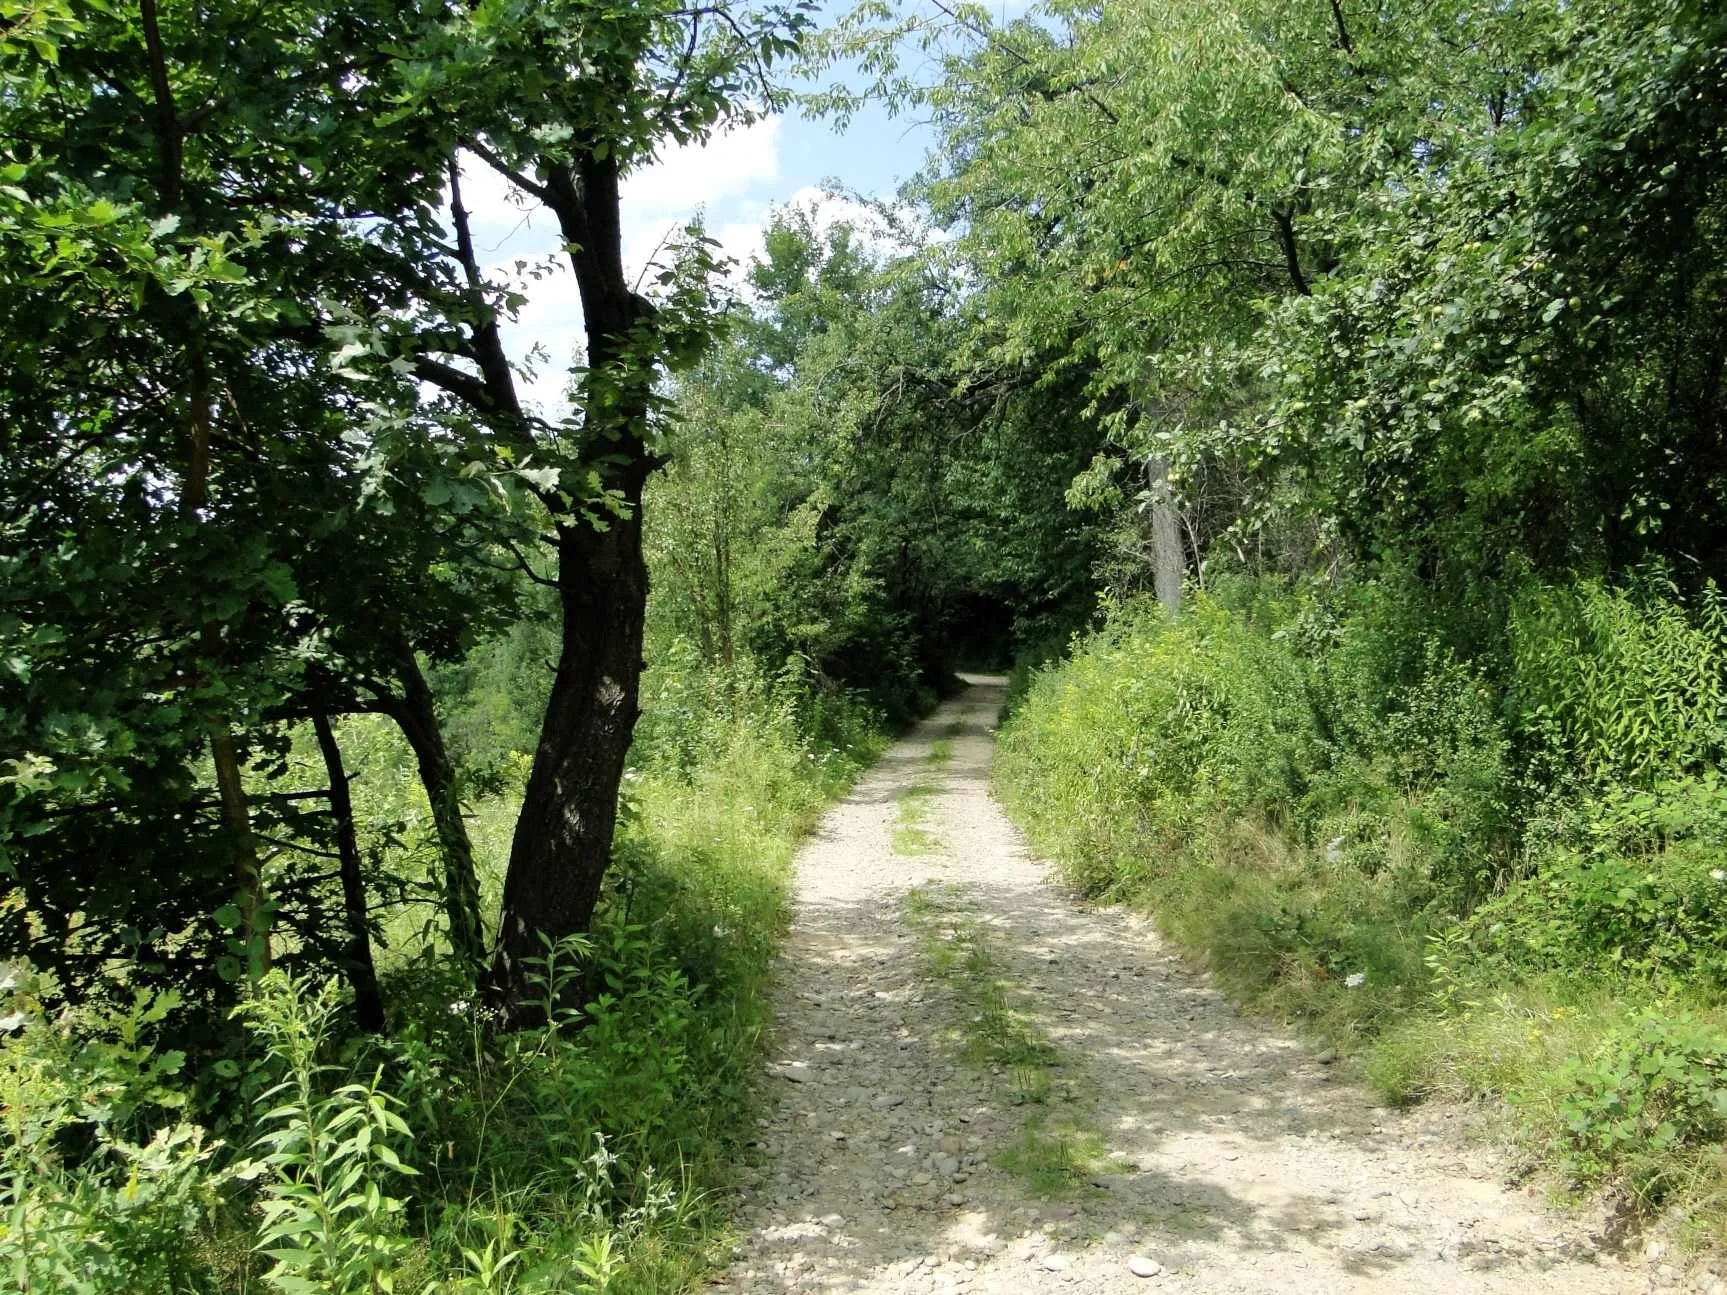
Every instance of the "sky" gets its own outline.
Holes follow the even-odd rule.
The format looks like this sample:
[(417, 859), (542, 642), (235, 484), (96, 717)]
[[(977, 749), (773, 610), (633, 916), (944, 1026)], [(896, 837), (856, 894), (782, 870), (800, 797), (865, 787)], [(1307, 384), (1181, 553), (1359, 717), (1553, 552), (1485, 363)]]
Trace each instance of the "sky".
[[(655, 163), (626, 177), (622, 192), (625, 266), (632, 275), (640, 274), (664, 238), (701, 212), (708, 232), (742, 265), (761, 247), (761, 232), (775, 206), (822, 204), (825, 185), (873, 197), (890, 197), (920, 166), (933, 138), (928, 128), (873, 106), (857, 114), (843, 134), (829, 121), (788, 113), (725, 132), (701, 146), (667, 148)], [(463, 167), (464, 202), (470, 208), (477, 252), (495, 281), (518, 285), (528, 299), (517, 319), (503, 330), (513, 362), (524, 363), (536, 346), (545, 354), (532, 365), (534, 376), (524, 383), (524, 395), (550, 418), (568, 412), (563, 397), (567, 366), (580, 341), (581, 316), (575, 281), (558, 248), (556, 226), (549, 213), (513, 198), (510, 186), (473, 157)], [(553, 267), (539, 277), (524, 277), (515, 270), (518, 260)]]

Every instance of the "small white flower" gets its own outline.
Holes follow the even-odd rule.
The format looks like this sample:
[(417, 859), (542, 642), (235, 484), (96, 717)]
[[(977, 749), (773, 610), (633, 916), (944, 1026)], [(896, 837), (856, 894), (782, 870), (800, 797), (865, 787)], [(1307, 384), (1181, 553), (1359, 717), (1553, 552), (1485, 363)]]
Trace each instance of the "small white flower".
[(0, 1017), (0, 1032), (11, 1033), (21, 1029), (26, 1022), (26, 1015), (19, 1011), (14, 1011)]
[(453, 1016), (461, 1016), (466, 1014), (472, 1005), (469, 999), (459, 999), (448, 1004), (448, 1013)]
[(1366, 977), (1365, 973), (1357, 972), (1347, 976), (1345, 980), (1346, 987), (1350, 989), (1355, 989), (1360, 987), (1365, 983)]
[(1717, 882), (1727, 882), (1727, 870), (1719, 869), (1713, 869), (1710, 874), (1711, 878)]

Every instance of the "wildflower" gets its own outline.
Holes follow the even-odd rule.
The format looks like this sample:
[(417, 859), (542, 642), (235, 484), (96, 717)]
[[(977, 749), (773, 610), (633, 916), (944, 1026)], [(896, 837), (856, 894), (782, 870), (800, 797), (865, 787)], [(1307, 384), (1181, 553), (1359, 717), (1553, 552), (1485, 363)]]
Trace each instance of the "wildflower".
[(1712, 879), (1719, 883), (1722, 882), (1727, 882), (1727, 870), (1717, 868), (1711, 871), (1710, 875)]
[(22, 1028), (26, 1021), (26, 1017), (23, 1012), (15, 1010), (5, 1015), (0, 1017), (0, 1032), (7, 1033), (14, 1032)]
[(1355, 989), (1360, 987), (1365, 983), (1366, 977), (1365, 973), (1358, 972), (1350, 974), (1346, 977), (1345, 982), (1346, 986), (1351, 989)]

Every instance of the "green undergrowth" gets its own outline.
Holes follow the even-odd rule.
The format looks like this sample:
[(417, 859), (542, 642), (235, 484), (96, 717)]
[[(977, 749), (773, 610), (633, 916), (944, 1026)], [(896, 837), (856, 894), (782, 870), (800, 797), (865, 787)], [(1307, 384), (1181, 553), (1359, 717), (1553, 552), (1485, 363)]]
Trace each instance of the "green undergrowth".
[(1034, 1016), (1016, 1003), (1016, 994), (994, 954), (988, 929), (955, 887), (931, 887), (912, 888), (903, 902), (903, 915), (918, 937), (923, 973), (953, 996), (958, 1010), (957, 1042), (963, 1060), (1001, 1077), (1007, 1099), (1022, 1115), (1014, 1139), (993, 1156), (996, 1164), (1022, 1181), (1038, 1197), (1059, 1197), (1091, 1193), (1093, 1180), (1112, 1166), (1103, 1136), (1086, 1120), (1087, 1101), (1063, 1069), (1063, 1059)]
[[(798, 841), (824, 807), (884, 745), (876, 719), (840, 698), (815, 699), (799, 679), (743, 675), (723, 681), (658, 673), (644, 690), (648, 706), (623, 799), (615, 865), (593, 931), (547, 951), (540, 973), (546, 1027), (497, 1034), (437, 946), (393, 950), (386, 967), (390, 1028), (381, 1038), (353, 1037), (337, 986), (273, 972), (240, 1009), (233, 1059), (202, 1075), (162, 1037), (182, 1010), (172, 996), (142, 995), (128, 1011), (92, 1007), (55, 1017), (53, 987), (23, 968), (0, 969), (0, 1283), (6, 1290), (137, 1295), (281, 1291), (288, 1295), (533, 1295), (678, 1291), (698, 1284), (727, 1227), (723, 1192), (755, 1114), (753, 1087), (766, 1026), (763, 985), (787, 917), (789, 866)], [(504, 809), (483, 803), (475, 834), (484, 868), (502, 868), (483, 828)]]
[[(943, 848), (939, 836), (928, 828), (929, 800), (938, 790), (937, 784), (929, 781), (918, 781), (901, 793), (891, 840), (891, 848), (895, 854), (912, 857), (938, 853)], [(932, 743), (925, 757), (925, 764), (933, 770), (939, 770), (953, 759), (953, 741), (961, 726), (956, 722), (945, 726), (943, 736)]]
[(1515, 1137), (1571, 1191), (1620, 1193), (1636, 1218), (1680, 1217), (1694, 1242), (1720, 1245), (1727, 1224), (1727, 791), (1715, 771), (1725, 746), (1720, 691), (1727, 667), (1723, 611), (1712, 588), (1687, 599), (1652, 575), (1632, 586), (1514, 589), (1499, 636), (1466, 635), (1402, 583), (1313, 592), (1228, 584), (1172, 621), (1154, 606), (1127, 605), (1067, 660), (1030, 675), (999, 740), (995, 780), (1009, 810), (1080, 892), (1139, 905), (1235, 998), (1305, 1027), (1345, 1053), (1388, 1100), (1487, 1099), (1509, 1113)]

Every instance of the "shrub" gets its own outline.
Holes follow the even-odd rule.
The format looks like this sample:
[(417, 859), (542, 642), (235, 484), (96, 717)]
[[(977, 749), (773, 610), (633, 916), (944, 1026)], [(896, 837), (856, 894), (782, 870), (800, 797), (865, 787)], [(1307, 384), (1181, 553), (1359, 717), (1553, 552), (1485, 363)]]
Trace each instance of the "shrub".
[(18, 964), (0, 967), (0, 1278), (21, 1295), (80, 1292), (89, 1295), (136, 1295), (213, 1289), (193, 1256), (192, 1236), (214, 1207), (226, 1176), (211, 1167), (218, 1146), (206, 1140), (204, 1130), (181, 1117), (187, 1100), (178, 1080), (184, 1056), (158, 1046), (154, 1035), (178, 1003), (175, 994), (139, 991), (127, 1008), (94, 1005), (47, 1019), (41, 1006), (55, 988)]
[(1714, 770), (1700, 777), (1664, 784), (1652, 792), (1618, 787), (1590, 800), (1573, 813), (1570, 834), (1576, 843), (1555, 847), (1540, 858), (1535, 871), (1477, 910), (1467, 924), (1477, 952), (1529, 967), (1637, 974), (1671, 984), (1727, 986), (1727, 788)]
[(1594, 1059), (1573, 1064), (1566, 1073), (1567, 1091), (1559, 1106), (1565, 1129), (1565, 1155), (1569, 1168), (1584, 1180), (1597, 1180), (1615, 1171), (1632, 1171), (1634, 1188), (1652, 1203), (1677, 1183), (1681, 1153), (1721, 1141), (1727, 1132), (1727, 1033), (1692, 1015), (1648, 1012), (1608, 1038)]
[(1071, 659), (1040, 674), (1002, 734), (998, 758), (1001, 786), (1036, 839), (1055, 854), (1073, 881), (1089, 894), (1117, 890), (1217, 810), (1268, 810), (1287, 802), (1299, 788), (1305, 749), (1317, 740), (1299, 663), (1286, 646), (1263, 637), (1219, 606), (1200, 599), (1189, 616), (1171, 623), (1154, 604), (1132, 604)]
[(1531, 741), (1548, 753), (1553, 769), (1572, 769), (1597, 789), (1623, 783), (1646, 788), (1667, 780), (1700, 772), (1727, 752), (1727, 603), (1711, 582), (1688, 605), (1660, 572), (1644, 572), (1630, 588), (1616, 589), (1588, 581), (1567, 589), (1539, 588), (1516, 600), (1511, 621), (1514, 711)]

